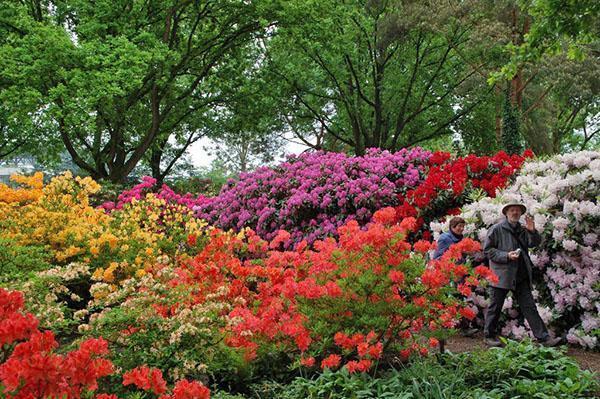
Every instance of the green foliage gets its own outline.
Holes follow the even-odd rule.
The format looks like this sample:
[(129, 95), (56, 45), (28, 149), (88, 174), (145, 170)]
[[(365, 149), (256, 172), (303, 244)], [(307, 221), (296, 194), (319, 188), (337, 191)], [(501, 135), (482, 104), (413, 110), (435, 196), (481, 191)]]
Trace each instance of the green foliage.
[(478, 102), (478, 98), (460, 110), (454, 106), (459, 88), (473, 73), (458, 55), (464, 48), (470, 23), (466, 11), (469, 5), (450, 6), (444, 2), (374, 2), (370, 1), (350, 2), (303, 1), (299, 2), (284, 2), (278, 11), (278, 27), (268, 42), (267, 60), (272, 82), (281, 88), (281, 100), (278, 110), (296, 136), (318, 148), (335, 149), (350, 149), (361, 155), (369, 147), (395, 149), (450, 135), (453, 122), (470, 112)]
[(335, 399), (382, 398), (480, 399), (537, 398), (582, 398), (591, 397), (599, 392), (600, 385), (591, 372), (580, 370), (576, 363), (559, 350), (541, 347), (528, 342), (520, 343), (509, 341), (505, 348), (458, 354), (446, 354), (439, 357), (415, 361), (396, 370), (389, 370), (376, 377), (363, 374), (350, 374), (344, 369), (337, 372), (326, 371), (312, 378), (298, 378), (288, 385), (269, 383), (253, 386), (253, 398), (271, 398), (288, 399), (321, 398)]
[(522, 141), (520, 131), (520, 120), (518, 111), (511, 102), (510, 95), (510, 90), (507, 90), (503, 107), (502, 130), (502, 139), (503, 149), (509, 154), (518, 154), (522, 153), (523, 149)]
[(228, 65), (241, 53), (240, 47), (251, 40), (253, 34), (260, 29), (258, 22), (261, 5), (257, 2), (221, 1), (217, 4), (209, 1), (146, 1), (136, 0), (127, 2), (71, 0), (32, 7), (20, 2), (2, 2), (0, 18), (0, 59), (6, 60), (0, 66), (0, 110), (31, 124), (40, 124), (42, 128), (37, 134), (48, 131), (61, 141), (77, 166), (97, 179), (121, 181), (148, 155), (155, 177), (164, 177), (193, 142), (206, 135), (206, 126), (213, 106), (222, 100), (223, 93), (229, 90), (234, 76), (244, 72)]
[(530, 15), (533, 21), (525, 41), (518, 45), (511, 44), (506, 47), (511, 54), (511, 59), (498, 73), (493, 76), (494, 79), (504, 77), (512, 78), (519, 66), (525, 63), (538, 61), (544, 57), (564, 53), (571, 59), (580, 60), (586, 56), (587, 47), (596, 47), (599, 33), (598, 17), (600, 13), (600, 4), (594, 0), (572, 1), (544, 0), (521, 0), (516, 2), (522, 10)]
[(6, 238), (0, 238), (0, 283), (9, 282), (17, 280), (25, 280), (31, 277), (32, 273), (39, 271), (45, 270), (50, 268), (50, 262), (52, 257), (46, 249), (42, 246), (29, 245), (23, 246), (13, 240)]

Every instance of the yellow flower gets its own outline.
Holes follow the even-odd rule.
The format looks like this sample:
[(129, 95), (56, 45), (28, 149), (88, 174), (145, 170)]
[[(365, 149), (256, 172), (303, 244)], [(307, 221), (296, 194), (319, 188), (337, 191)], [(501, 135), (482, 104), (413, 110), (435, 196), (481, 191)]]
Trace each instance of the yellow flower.
[(104, 269), (102, 268), (97, 268), (92, 275), (92, 279), (95, 280), (101, 280), (103, 276), (104, 272)]

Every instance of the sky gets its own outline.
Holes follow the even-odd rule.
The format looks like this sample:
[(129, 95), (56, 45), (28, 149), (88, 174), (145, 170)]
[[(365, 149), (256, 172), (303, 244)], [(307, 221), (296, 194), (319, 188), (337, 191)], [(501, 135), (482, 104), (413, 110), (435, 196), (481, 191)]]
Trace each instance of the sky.
[[(202, 148), (210, 145), (210, 139), (206, 138), (202, 138), (190, 146), (189, 153), (194, 166), (199, 167), (208, 167), (214, 159), (214, 156), (211, 156)], [(302, 152), (308, 148), (308, 147), (299, 143), (289, 141), (285, 149), (286, 154), (298, 154)]]

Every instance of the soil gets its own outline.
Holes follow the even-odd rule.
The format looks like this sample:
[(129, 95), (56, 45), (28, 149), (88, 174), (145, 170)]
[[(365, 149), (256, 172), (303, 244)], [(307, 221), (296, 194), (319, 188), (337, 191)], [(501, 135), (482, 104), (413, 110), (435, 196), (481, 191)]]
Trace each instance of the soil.
[[(597, 377), (600, 379), (600, 352), (589, 351), (578, 347), (569, 346), (567, 350), (567, 355), (575, 359), (582, 368), (595, 372)], [(486, 347), (483, 341), (483, 337), (481, 333), (471, 337), (467, 337), (459, 335), (452, 337), (447, 341), (445, 346), (446, 350), (457, 353), (471, 351), (474, 349), (482, 349)]]

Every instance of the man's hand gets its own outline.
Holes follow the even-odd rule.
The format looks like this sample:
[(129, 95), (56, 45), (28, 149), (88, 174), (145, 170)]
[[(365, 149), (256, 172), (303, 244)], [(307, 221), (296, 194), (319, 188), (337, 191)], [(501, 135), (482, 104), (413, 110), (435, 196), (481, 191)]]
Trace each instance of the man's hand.
[(535, 224), (533, 216), (529, 214), (528, 213), (525, 217), (525, 226), (528, 231), (533, 232), (535, 231)]
[(510, 251), (512, 252), (508, 252), (508, 259), (511, 260), (517, 260), (519, 257), (519, 252), (517, 251)]

